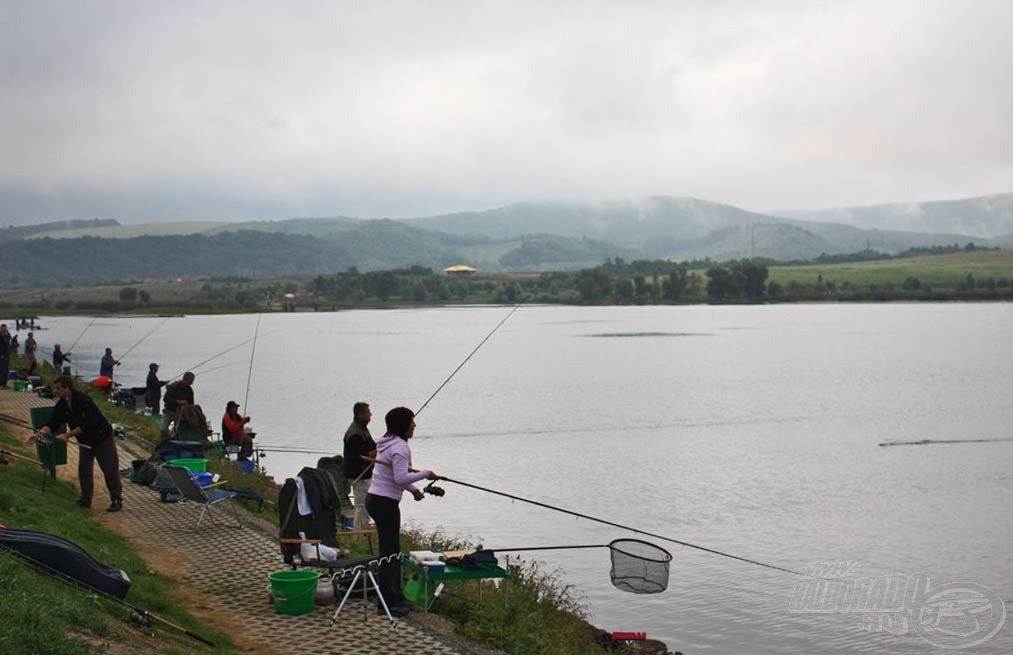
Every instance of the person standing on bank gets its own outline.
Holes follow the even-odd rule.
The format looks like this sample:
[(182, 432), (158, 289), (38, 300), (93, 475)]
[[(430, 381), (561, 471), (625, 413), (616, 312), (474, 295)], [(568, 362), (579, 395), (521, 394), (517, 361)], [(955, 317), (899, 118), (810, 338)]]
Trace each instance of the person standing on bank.
[(114, 366), (121, 364), (113, 356), (111, 347), (106, 347), (104, 356), (100, 359), (100, 370), (99, 377), (105, 376), (111, 379), (114, 377)]
[(185, 406), (194, 404), (194, 393), (192, 387), (195, 377), (194, 373), (188, 371), (184, 373), (181, 379), (168, 385), (165, 393), (162, 419), (161, 424), (161, 434), (163, 441), (169, 438), (169, 426), (178, 419), (179, 410)]
[(119, 461), (116, 443), (111, 425), (88, 395), (73, 389), (73, 378), (68, 375), (60, 375), (53, 383), (54, 390), (59, 399), (55, 406), (49, 422), (28, 438), (27, 443), (31, 444), (52, 433), (60, 426), (66, 423), (68, 431), (54, 437), (65, 442), (74, 436), (80, 445), (78, 471), (81, 495), (77, 502), (78, 507), (91, 507), (93, 491), (93, 462), (97, 461), (104, 478), (111, 502), (107, 512), (119, 512), (122, 508), (122, 487), (119, 471)]
[(65, 353), (62, 351), (61, 344), (55, 344), (52, 357), (53, 366), (58, 374), (62, 373), (62, 368), (65, 362), (69, 363), (71, 360), (71, 353)]
[(353, 419), (344, 436), (343, 453), (343, 461), (344, 475), (352, 488), (355, 512), (353, 530), (364, 530), (369, 528), (369, 517), (365, 503), (371, 482), (372, 464), (363, 460), (361, 456), (376, 457), (376, 444), (367, 427), (372, 415), (369, 403), (357, 402), (353, 406)]
[(153, 362), (149, 364), (149, 371), (147, 375), (146, 382), (145, 405), (149, 407), (153, 416), (159, 416), (162, 393), (161, 388), (167, 384), (167, 382), (159, 380), (157, 376), (159, 365)]
[(37, 351), (37, 342), (34, 337), (33, 332), (29, 332), (25, 344), (25, 355), (28, 359), (29, 363), (29, 373), (34, 374), (36, 370), (37, 366), (36, 349)]
[[(379, 576), (380, 591), (392, 615), (405, 616), (409, 611), (409, 606), (401, 588), (400, 561), (400, 515), (399, 502), (404, 491), (411, 492), (416, 501), (421, 501), (425, 494), (412, 483), (425, 479), (435, 480), (439, 477), (432, 471), (411, 472), (411, 452), (407, 441), (412, 438), (416, 426), (413, 411), (405, 407), (396, 407), (388, 412), (385, 417), (387, 432), (377, 443), (377, 460), (385, 463), (375, 466), (366, 501), (366, 508), (376, 525), (381, 561)], [(378, 603), (378, 612), (384, 609)]]
[(0, 388), (6, 388), (10, 370), (10, 360), (12, 352), (12, 337), (6, 324), (0, 324)]

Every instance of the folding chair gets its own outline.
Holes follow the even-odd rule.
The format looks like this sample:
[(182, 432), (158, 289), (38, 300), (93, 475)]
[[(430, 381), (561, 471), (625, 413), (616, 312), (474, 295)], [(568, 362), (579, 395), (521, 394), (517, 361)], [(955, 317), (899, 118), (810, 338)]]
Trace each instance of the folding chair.
[(235, 525), (227, 525), (238, 528), (242, 527), (238, 510), (233, 500), (237, 495), (235, 492), (216, 489), (205, 490), (195, 485), (190, 478), (186, 468), (178, 466), (167, 465), (162, 468), (169, 475), (180, 494), (173, 527), (179, 529), (179, 519), (184, 506), (190, 503), (200, 505), (202, 509), (194, 526), (188, 529), (194, 530), (199, 529), (206, 515), (210, 523), (214, 523), (214, 505), (228, 500), (236, 521)]

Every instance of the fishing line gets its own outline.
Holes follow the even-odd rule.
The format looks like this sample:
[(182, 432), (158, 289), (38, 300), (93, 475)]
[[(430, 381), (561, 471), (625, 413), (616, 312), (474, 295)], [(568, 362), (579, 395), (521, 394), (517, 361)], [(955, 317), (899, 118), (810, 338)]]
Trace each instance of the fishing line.
[(513, 308), (489, 333), (471, 352), (421, 406), (418, 410), (414, 412), (417, 417), (421, 412), (430, 402), (484, 344), (510, 317), (523, 303), (526, 297), (518, 302)]
[(120, 360), (126, 357), (126, 356), (149, 336), (157, 330), (169, 320), (173, 317), (170, 316), (165, 318), (162, 322), (157, 325), (147, 333), (139, 340), (125, 352), (120, 356)]
[(251, 352), (246, 390), (243, 406), (248, 413), (248, 399), (252, 377), (252, 371), (254, 360), (256, 346), (262, 314), (258, 314), (258, 316)]
[[(798, 575), (803, 573), (778, 566), (734, 555), (714, 549), (694, 544), (603, 519), (507, 493), (480, 486), (443, 476), (438, 476), (438, 479), (509, 498), (513, 500), (527, 503), (547, 509), (560, 512), (625, 530), (667, 541), (706, 552), (767, 568)], [(363, 456), (363, 459), (375, 463), (391, 466), (389, 462)], [(418, 469), (408, 469), (413, 472)]]

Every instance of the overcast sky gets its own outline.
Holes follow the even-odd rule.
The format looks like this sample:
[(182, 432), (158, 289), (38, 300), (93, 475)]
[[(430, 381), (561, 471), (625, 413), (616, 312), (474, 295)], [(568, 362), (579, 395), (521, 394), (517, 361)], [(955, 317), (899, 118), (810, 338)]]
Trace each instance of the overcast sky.
[(113, 218), (125, 221), (280, 219), (301, 216), (402, 217), (491, 208), (525, 200), (590, 201), (658, 195), (691, 196), (751, 209), (812, 208), (957, 198), (1013, 192), (1013, 0), (736, 1), (487, 1), (345, 2), (0, 0), (0, 226), (76, 218)]

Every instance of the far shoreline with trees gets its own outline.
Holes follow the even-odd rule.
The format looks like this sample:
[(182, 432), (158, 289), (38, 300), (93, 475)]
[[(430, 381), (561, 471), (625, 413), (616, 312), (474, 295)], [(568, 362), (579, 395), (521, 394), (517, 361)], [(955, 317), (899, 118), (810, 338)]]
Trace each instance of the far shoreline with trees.
[(123, 281), (101, 285), (0, 291), (0, 307), (10, 313), (201, 313), (273, 311), (330, 311), (365, 308), (518, 303), (580, 305), (725, 304), (803, 302), (978, 301), (1013, 300), (1013, 251), (954, 245), (912, 250), (892, 256), (868, 250), (844, 256), (820, 256), (812, 261), (784, 263), (759, 258), (724, 262), (608, 259), (599, 266), (572, 271), (485, 273), (456, 277), (418, 265), (398, 269), (361, 272), (353, 266), (343, 273), (273, 279), (238, 277)]

